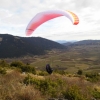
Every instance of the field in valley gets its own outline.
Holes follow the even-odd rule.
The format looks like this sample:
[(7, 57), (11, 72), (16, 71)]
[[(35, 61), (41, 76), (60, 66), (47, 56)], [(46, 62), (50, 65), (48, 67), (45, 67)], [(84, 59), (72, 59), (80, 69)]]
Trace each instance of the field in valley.
[(38, 56), (36, 56), (33, 60), (33, 62), (31, 58), (31, 62), (32, 61), (30, 64), (38, 69), (43, 70), (45, 70), (46, 63), (47, 64), (49, 63), (54, 70), (65, 70), (70, 73), (76, 73), (77, 71), (77, 70), (81, 69), (85, 72), (100, 72), (100, 44), (99, 46), (95, 46), (93, 45), (89, 46), (85, 45), (87, 46), (76, 46), (69, 48), (65, 50), (59, 51), (53, 50), (46, 55)]

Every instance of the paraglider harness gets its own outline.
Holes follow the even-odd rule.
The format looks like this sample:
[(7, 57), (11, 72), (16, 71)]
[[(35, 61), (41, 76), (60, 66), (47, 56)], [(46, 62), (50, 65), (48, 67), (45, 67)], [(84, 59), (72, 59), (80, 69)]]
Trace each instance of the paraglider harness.
[(50, 74), (52, 74), (53, 70), (48, 63), (46, 66), (46, 71)]

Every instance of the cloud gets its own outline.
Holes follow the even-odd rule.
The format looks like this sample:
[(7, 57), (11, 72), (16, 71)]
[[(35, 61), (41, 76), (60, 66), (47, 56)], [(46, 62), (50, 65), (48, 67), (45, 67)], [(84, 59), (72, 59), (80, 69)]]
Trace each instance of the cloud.
[(39, 36), (53, 40), (67, 39), (70, 40), (74, 39), (78, 40), (89, 39), (100, 39), (100, 17), (100, 11), (99, 7), (100, 1), (98, 0), (2, 0), (0, 3), (0, 33), (7, 33), (19, 36), (26, 36), (25, 34), (25, 30), (30, 20), (38, 13), (42, 11), (54, 9), (67, 10), (69, 10), (77, 14), (80, 20), (80, 23), (76, 26), (72, 25), (70, 21), (66, 18), (65, 17), (57, 18), (46, 23), (45, 23), (39, 27), (37, 29), (32, 36)]

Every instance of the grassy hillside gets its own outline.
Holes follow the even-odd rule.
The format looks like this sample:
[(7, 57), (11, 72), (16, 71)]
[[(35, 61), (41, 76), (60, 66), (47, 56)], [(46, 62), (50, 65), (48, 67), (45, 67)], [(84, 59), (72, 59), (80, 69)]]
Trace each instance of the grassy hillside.
[(53, 74), (49, 75), (46, 71), (42, 71), (40, 70), (34, 69), (34, 67), (28, 64), (25, 64), (19, 61), (14, 61), (9, 64), (3, 60), (1, 60), (0, 63), (0, 99), (3, 100), (92, 100), (94, 99), (99, 100), (100, 98), (100, 75), (97, 73), (91, 73), (83, 74), (75, 73), (77, 74), (65, 73), (67, 72), (63, 71), (63, 74), (61, 70), (59, 71), (54, 71)]
[[(87, 45), (71, 45), (67, 47), (67, 49), (60, 50), (54, 49), (50, 51), (47, 52), (47, 54), (38, 56), (29, 56), (10, 59), (12, 58), (1, 59), (0, 62), (0, 99), (3, 100), (60, 100), (100, 100), (100, 45), (98, 44), (89, 44)], [(47, 73), (45, 67), (45, 65), (49, 63), (53, 69), (53, 73), (51, 75)]]

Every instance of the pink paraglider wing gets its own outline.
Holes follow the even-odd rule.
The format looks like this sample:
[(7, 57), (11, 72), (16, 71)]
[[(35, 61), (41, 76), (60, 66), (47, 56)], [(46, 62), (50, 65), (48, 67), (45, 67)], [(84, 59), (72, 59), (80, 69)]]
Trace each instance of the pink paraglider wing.
[(77, 16), (73, 13), (69, 11), (65, 11), (55, 10), (49, 10), (51, 11), (47, 11), (39, 13), (31, 20), (26, 29), (26, 34), (27, 36), (32, 34), (33, 31), (35, 31), (37, 27), (38, 27), (45, 22), (54, 18), (62, 16), (65, 16), (71, 20), (74, 25), (77, 25), (79, 22), (79, 20)]

